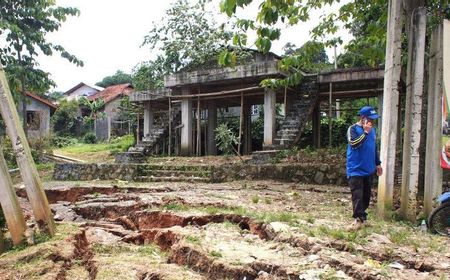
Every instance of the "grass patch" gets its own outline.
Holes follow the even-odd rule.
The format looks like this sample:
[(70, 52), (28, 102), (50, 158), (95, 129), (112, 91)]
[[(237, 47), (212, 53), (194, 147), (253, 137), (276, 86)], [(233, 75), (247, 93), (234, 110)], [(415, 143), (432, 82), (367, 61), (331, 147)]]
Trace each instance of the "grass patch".
[(201, 242), (199, 237), (198, 236), (194, 236), (190, 235), (185, 237), (186, 242), (196, 245), (201, 245)]
[(170, 203), (163, 206), (163, 209), (172, 211), (176, 212), (185, 211), (189, 210), (189, 207), (182, 204), (176, 203)]
[(118, 152), (122, 151), (126, 151), (129, 147), (133, 145), (134, 141), (133, 135), (128, 135), (116, 138), (104, 143), (90, 144), (77, 143), (76, 145), (65, 147), (58, 150), (61, 151), (73, 154), (80, 153), (88, 153), (106, 151)]
[(223, 257), (222, 253), (217, 251), (214, 251), (214, 250), (210, 252), (209, 255), (215, 258), (219, 258)]
[(253, 199), (251, 199), (254, 204), (257, 204), (258, 203), (260, 199), (258, 195), (256, 195), (251, 198)]

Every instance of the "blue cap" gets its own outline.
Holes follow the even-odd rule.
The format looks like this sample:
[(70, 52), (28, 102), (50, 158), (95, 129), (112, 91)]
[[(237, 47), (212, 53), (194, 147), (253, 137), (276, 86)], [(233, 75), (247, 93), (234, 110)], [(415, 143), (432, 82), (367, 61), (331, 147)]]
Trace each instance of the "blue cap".
[(379, 116), (376, 112), (374, 108), (371, 106), (365, 106), (361, 108), (358, 115), (362, 117), (364, 117), (370, 119), (375, 119), (379, 118)]

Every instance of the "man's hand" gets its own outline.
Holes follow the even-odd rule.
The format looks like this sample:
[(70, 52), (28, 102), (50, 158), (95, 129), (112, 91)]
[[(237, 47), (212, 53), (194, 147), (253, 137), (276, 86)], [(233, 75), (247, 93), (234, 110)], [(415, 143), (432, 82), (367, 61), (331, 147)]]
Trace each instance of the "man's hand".
[(367, 120), (368, 119), (363, 119), (363, 123), (362, 125), (365, 133), (368, 133), (366, 134), (370, 133), (370, 132), (372, 128), (372, 124), (373, 126), (372, 122)]
[(382, 165), (378, 165), (377, 167), (376, 165), (376, 170), (377, 176), (381, 176), (383, 174), (383, 170), (381, 166)]

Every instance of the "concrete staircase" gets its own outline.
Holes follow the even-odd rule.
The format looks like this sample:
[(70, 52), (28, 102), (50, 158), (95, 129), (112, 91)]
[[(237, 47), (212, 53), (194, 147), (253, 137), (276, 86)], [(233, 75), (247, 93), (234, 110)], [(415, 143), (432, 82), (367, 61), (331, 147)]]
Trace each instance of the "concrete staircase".
[(312, 82), (313, 83), (304, 83), (300, 88), (300, 93), (292, 97), (289, 111), (287, 112), (286, 117), (280, 128), (277, 132), (277, 134), (274, 140), (274, 145), (267, 148), (277, 150), (290, 148), (298, 142), (304, 127), (311, 115), (318, 100), (318, 88), (316, 83)]
[(139, 165), (137, 173), (139, 174), (135, 180), (141, 182), (211, 182), (212, 171), (210, 166), (185, 166), (163, 165)]
[[(169, 117), (168, 112), (167, 114), (161, 115), (159, 119), (155, 121), (154, 128), (151, 129), (149, 134), (143, 137), (143, 139), (138, 144), (133, 147), (129, 148), (128, 152), (137, 153), (141, 153), (146, 156), (158, 152), (158, 144), (164, 140), (168, 136), (169, 126)], [(179, 108), (175, 108), (173, 112), (172, 124), (179, 123), (181, 116)]]

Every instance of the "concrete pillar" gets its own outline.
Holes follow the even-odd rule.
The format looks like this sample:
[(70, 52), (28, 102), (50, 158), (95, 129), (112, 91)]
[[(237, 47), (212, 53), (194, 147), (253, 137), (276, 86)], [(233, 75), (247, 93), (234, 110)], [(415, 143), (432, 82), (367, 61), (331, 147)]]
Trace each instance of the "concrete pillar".
[(380, 154), (380, 158), (383, 169), (383, 175), (379, 177), (378, 185), (377, 204), (378, 214), (383, 217), (388, 217), (393, 209), (393, 196), (395, 173), (397, 130), (398, 124), (397, 111), (399, 103), (399, 89), (401, 69), (402, 20), (403, 16), (402, 1), (389, 0), (389, 6), (387, 30), (386, 57), (384, 81), (384, 92), (382, 118), (382, 128)]
[(273, 145), (274, 135), (275, 135), (276, 115), (276, 107), (275, 109), (276, 101), (276, 92), (270, 89), (267, 89), (264, 96), (264, 139), (263, 146), (266, 146)]
[(442, 147), (442, 113), (441, 109), (443, 88), (448, 83), (448, 79), (444, 79), (444, 72), (446, 76), (449, 72), (450, 57), (448, 49), (443, 47), (447, 45), (450, 41), (450, 37), (447, 30), (450, 30), (450, 24), (445, 20), (444, 25), (440, 24), (436, 28), (432, 33), (431, 40), (430, 53), (428, 67), (429, 67), (428, 74), (428, 94), (426, 150), (425, 163), (425, 180), (424, 197), (424, 214), (429, 215), (438, 202), (437, 201), (438, 196), (442, 193), (442, 183), (443, 171), (440, 165), (440, 155)]
[(251, 154), (252, 150), (252, 146), (251, 127), (251, 104), (248, 103), (244, 103), (244, 107), (243, 126), (243, 155), (247, 155)]
[[(181, 121), (183, 126), (181, 129), (181, 139), (180, 156), (190, 156), (192, 151), (192, 142), (193, 144), (192, 137), (193, 137), (192, 132), (193, 127), (192, 126), (192, 98), (183, 98), (181, 104)], [(190, 93), (188, 88), (182, 88), (182, 95), (187, 95)]]
[(144, 137), (148, 137), (150, 134), (151, 129), (153, 128), (154, 122), (154, 114), (152, 110), (150, 102), (145, 102), (144, 105)]
[(321, 128), (320, 123), (320, 103), (314, 108), (313, 113), (312, 119), (313, 139), (313, 144), (315, 148), (319, 148), (321, 147), (320, 138), (320, 132)]
[(217, 147), (215, 137), (215, 131), (217, 124), (217, 109), (216, 104), (212, 103), (211, 101), (208, 105), (208, 114), (207, 135), (207, 155), (217, 155)]

